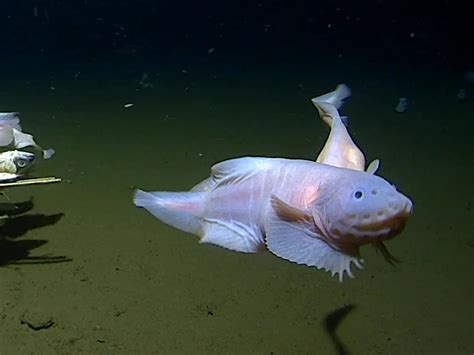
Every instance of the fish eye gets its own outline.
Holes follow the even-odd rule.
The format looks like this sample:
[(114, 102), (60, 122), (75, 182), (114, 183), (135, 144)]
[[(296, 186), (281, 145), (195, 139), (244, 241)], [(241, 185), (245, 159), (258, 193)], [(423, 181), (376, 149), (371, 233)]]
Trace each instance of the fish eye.
[(361, 199), (363, 195), (362, 191), (358, 190), (356, 192), (355, 190), (354, 197), (357, 199)]
[(23, 168), (23, 167), (27, 166), (28, 162), (24, 159), (17, 159), (16, 164), (19, 168)]

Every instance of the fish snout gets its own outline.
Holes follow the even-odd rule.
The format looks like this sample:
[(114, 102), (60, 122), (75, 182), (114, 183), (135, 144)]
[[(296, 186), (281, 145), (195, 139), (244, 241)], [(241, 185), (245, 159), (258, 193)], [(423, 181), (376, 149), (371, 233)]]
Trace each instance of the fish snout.
[(408, 218), (411, 214), (413, 210), (413, 204), (411, 200), (403, 194), (397, 192), (389, 197), (388, 204), (377, 212), (377, 219), (371, 223), (360, 229), (370, 231), (380, 239), (390, 239), (402, 232)]
[(396, 190), (395, 190), (388, 193), (386, 205), (381, 207), (389, 212), (389, 214), (397, 215), (402, 214), (407, 216), (411, 214), (413, 209), (413, 204), (409, 198)]
[(403, 217), (407, 218), (412, 213), (413, 209), (413, 204), (411, 200), (403, 194), (397, 192), (389, 197), (389, 201), (387, 206), (389, 211), (392, 216)]
[(407, 197), (405, 197), (406, 199), (405, 203), (404, 210), (407, 215), (408, 216), (412, 214), (413, 212), (413, 204), (411, 200)]

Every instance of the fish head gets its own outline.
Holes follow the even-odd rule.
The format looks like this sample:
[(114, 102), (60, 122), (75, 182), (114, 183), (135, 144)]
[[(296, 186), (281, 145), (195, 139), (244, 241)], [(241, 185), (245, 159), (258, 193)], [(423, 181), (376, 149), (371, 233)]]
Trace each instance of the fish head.
[(27, 172), (33, 167), (35, 160), (35, 154), (30, 152), (18, 151), (13, 151), (15, 152), (13, 160), (15, 165), (17, 169), (17, 174), (21, 175), (26, 173)]
[(317, 227), (321, 230), (324, 237), (330, 244), (339, 249), (353, 250), (364, 244), (371, 243), (376, 245), (401, 233), (405, 226), (407, 219), (412, 212), (413, 205), (410, 199), (397, 190), (394, 186), (384, 179), (369, 173), (347, 169), (338, 169), (339, 174), (326, 188), (325, 197), (315, 209), (314, 218)]
[(18, 175), (22, 175), (26, 173), (33, 167), (35, 160), (35, 154), (28, 152), (16, 150), (10, 150), (12, 151), (7, 151), (0, 154), (0, 160), (1, 172), (14, 174)]

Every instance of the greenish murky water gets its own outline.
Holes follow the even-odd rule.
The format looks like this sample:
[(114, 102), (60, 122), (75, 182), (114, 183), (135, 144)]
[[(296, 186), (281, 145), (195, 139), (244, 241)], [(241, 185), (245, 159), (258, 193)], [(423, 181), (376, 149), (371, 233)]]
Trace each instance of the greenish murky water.
[[(20, 110), (24, 130), (33, 133), (40, 144), (56, 148), (56, 157), (37, 166), (36, 176), (56, 175), (65, 179), (61, 184), (8, 189), (9, 200), (2, 199), (2, 209), (22, 201), (25, 212), (12, 217), (0, 228), (0, 353), (118, 353), (403, 354), (470, 354), (473, 350), (473, 308), (474, 146), (472, 142), (474, 101), (457, 102), (456, 93), (465, 84), (459, 75), (436, 67), (383, 61), (381, 56), (338, 59), (336, 53), (318, 57), (290, 55), (256, 58), (220, 57), (140, 58), (124, 55), (87, 63), (71, 58), (39, 57), (37, 62), (11, 69), (5, 61), (0, 89), (0, 110)], [(314, 159), (329, 133), (308, 99), (333, 89), (339, 82), (346, 82), (354, 91), (343, 112), (349, 115), (351, 134), (369, 159), (381, 158), (381, 174), (414, 200), (415, 209), (404, 233), (388, 243), (390, 251), (403, 261), (393, 268), (369, 246), (362, 249), (366, 268), (342, 284), (324, 272), (286, 262), (268, 253), (245, 255), (198, 243), (197, 238), (164, 225), (131, 204), (133, 187), (155, 190), (186, 190), (207, 176), (211, 165), (221, 160), (248, 155)], [(397, 114), (392, 111), (400, 96), (407, 96), (412, 104), (405, 114)], [(139, 82), (145, 72), (154, 88), (143, 88)], [(124, 103), (135, 104), (124, 110)]]

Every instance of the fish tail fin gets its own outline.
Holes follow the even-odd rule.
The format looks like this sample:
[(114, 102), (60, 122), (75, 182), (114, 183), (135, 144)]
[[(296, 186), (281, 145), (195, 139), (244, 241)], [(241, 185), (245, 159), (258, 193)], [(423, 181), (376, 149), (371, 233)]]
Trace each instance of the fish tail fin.
[(317, 106), (317, 104), (322, 102), (329, 103), (336, 107), (338, 110), (341, 109), (345, 99), (349, 98), (351, 95), (351, 91), (349, 87), (345, 84), (339, 84), (334, 91), (319, 96), (312, 99), (311, 100), (314, 105)]
[(336, 88), (334, 92), (334, 100), (333, 105), (339, 110), (342, 106), (344, 102), (344, 100), (350, 97), (351, 95), (351, 91), (349, 87), (345, 84), (339, 84)]
[(136, 206), (144, 208), (155, 217), (163, 222), (176, 228), (192, 234), (202, 235), (202, 230), (201, 217), (203, 206), (203, 199), (204, 193), (200, 192), (147, 192), (137, 189), (134, 194), (133, 201)]

